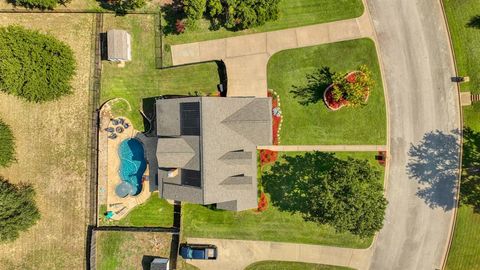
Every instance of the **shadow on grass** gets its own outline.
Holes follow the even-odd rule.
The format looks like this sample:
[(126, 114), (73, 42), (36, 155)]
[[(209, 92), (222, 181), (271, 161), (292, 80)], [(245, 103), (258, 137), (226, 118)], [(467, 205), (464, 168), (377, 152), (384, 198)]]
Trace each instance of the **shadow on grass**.
[(162, 30), (164, 35), (169, 35), (178, 34), (176, 30), (176, 24), (177, 20), (181, 20), (185, 17), (183, 12), (182, 9), (182, 5), (180, 0), (175, 0), (171, 2), (173, 3), (163, 5), (161, 8), (161, 13), (163, 14), (163, 18), (165, 22), (162, 26)]
[(480, 132), (477, 132), (466, 126), (463, 133), (464, 139), (463, 147), (462, 180), (460, 190), (460, 203), (472, 206), (476, 213), (480, 213)]
[(472, 28), (480, 29), (480, 15), (476, 15), (472, 17), (466, 25), (467, 27)]
[(459, 143), (458, 138), (460, 134), (458, 130), (453, 130), (447, 133), (437, 130), (425, 134), (422, 140), (416, 145), (412, 144), (408, 153), (410, 159), (407, 165), (407, 171), (410, 177), (418, 181), (419, 186), (417, 192), (417, 196), (425, 201), (428, 206), (432, 208), (442, 208), (445, 212), (450, 210), (455, 206), (456, 183), (458, 175), (459, 157)]
[(303, 86), (297, 86), (293, 85), (291, 92), (301, 105), (306, 106), (310, 104), (314, 104), (323, 99), (324, 92), (328, 86), (332, 84), (332, 78), (334, 74), (329, 67), (323, 67), (310, 74), (305, 75), (307, 79), (307, 84)]

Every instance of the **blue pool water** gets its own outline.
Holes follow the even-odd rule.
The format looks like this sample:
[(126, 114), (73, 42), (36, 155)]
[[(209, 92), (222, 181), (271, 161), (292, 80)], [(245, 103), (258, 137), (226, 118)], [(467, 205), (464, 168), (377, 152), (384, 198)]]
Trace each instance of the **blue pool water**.
[(118, 152), (121, 163), (119, 172), (120, 178), (124, 181), (116, 187), (116, 192), (118, 196), (123, 197), (129, 195), (133, 196), (139, 194), (142, 188), (142, 176), (146, 169), (146, 161), (144, 155), (144, 151), (143, 146), (138, 140), (134, 139), (129, 139), (122, 141), (119, 147), (119, 152)]

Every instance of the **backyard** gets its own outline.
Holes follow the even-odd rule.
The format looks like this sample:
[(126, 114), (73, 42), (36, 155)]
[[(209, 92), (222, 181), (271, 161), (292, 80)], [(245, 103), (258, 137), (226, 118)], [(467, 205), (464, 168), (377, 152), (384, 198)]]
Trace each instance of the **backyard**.
[[(281, 144), (290, 145), (348, 144), (375, 144), (382, 145), (386, 144), (386, 108), (381, 76), (374, 43), (371, 39), (355, 40), (304, 48), (283, 51), (273, 55), (268, 64), (268, 86), (280, 95), (283, 123), (281, 133)], [(297, 87), (301, 87), (307, 84), (307, 75), (323, 67), (329, 67), (332, 71), (345, 73), (350, 71), (357, 70), (360, 65), (366, 65), (371, 71), (375, 84), (371, 91), (367, 105), (360, 107), (345, 107), (337, 111), (329, 111), (321, 99), (312, 104), (302, 105), (291, 91)], [(316, 89), (319, 93), (323, 93), (324, 89)]]
[(173, 206), (163, 199), (159, 198), (158, 193), (153, 193), (149, 199), (144, 203), (135, 207), (127, 216), (118, 221), (106, 221), (104, 215), (106, 211), (106, 206), (104, 205), (100, 206), (99, 214), (100, 224), (102, 226), (127, 226), (150, 227), (171, 227), (173, 224)]
[(41, 217), (37, 224), (21, 234), (19, 238), (13, 242), (0, 245), (0, 265), (13, 269), (82, 269), (85, 265), (85, 242), (90, 205), (88, 192), (90, 183), (88, 162), (89, 152), (89, 75), (91, 70), (93, 14), (15, 14), (1, 13), (0, 18), (0, 25), (18, 24), (31, 29), (37, 29), (44, 33), (49, 33), (68, 44), (72, 49), (77, 63), (76, 74), (71, 82), (73, 93), (56, 101), (34, 104), (0, 92), (0, 118), (10, 126), (16, 140), (16, 161), (8, 168), (0, 169), (0, 174), (16, 183), (23, 181), (32, 185), (36, 192), (35, 200), (40, 211)]
[[(461, 91), (469, 91), (473, 93), (479, 93), (480, 85), (480, 7), (477, 1), (471, 0), (462, 1), (454, 0), (443, 0), (453, 43), (458, 73), (461, 76), (470, 76), (470, 82), (460, 84)], [(474, 209), (475, 206), (464, 203), (460, 203), (452, 245), (450, 250), (446, 269), (451, 270), (476, 269), (480, 268), (480, 239), (477, 232), (480, 231), (480, 213)], [(464, 126), (471, 129), (475, 135), (480, 131), (480, 104), (473, 104), (472, 106), (463, 108)], [(480, 148), (480, 141), (470, 138), (464, 136), (464, 150), (463, 163), (464, 169), (470, 165), (476, 164), (471, 161), (473, 156), (471, 150)], [(460, 190), (461, 202), (470, 191), (468, 185), (465, 184), (466, 180), (471, 176), (464, 170), (462, 177), (462, 182)], [(473, 143), (473, 146), (468, 144), (468, 142)]]
[[(265, 212), (259, 212), (252, 210), (237, 212), (215, 210), (205, 206), (190, 204), (184, 204), (182, 209), (183, 223), (183, 237), (190, 237), (220, 238), (231, 239), (260, 240), (268, 241), (289, 242), (359, 248), (367, 248), (372, 242), (372, 238), (367, 238), (363, 239), (350, 233), (337, 233), (332, 227), (304, 221), (300, 215), (293, 215), (287, 212), (282, 212), (270, 205)], [(375, 153), (340, 153), (336, 155), (341, 159), (350, 156), (361, 159), (367, 159), (374, 167), (383, 172), (383, 168), (374, 159)], [(293, 153), (291, 152), (287, 155), (294, 155), (302, 153)], [(262, 169), (266, 170), (269, 168), (265, 167)], [(383, 181), (383, 178), (378, 180)]]
[[(167, 69), (156, 69), (155, 34), (155, 15), (138, 15), (116, 16), (112, 14), (104, 14), (104, 30), (119, 28), (127, 30), (132, 35), (132, 61), (127, 63), (124, 68), (119, 68), (116, 63), (103, 62), (101, 102), (116, 98), (125, 98), (133, 110), (128, 110), (126, 106), (115, 108), (117, 113), (129, 118), (137, 130), (144, 131), (142, 116), (138, 111), (142, 109), (144, 100), (151, 105), (151, 98), (162, 95), (171, 94), (183, 95), (199, 93), (210, 93), (215, 92), (220, 81), (217, 63), (206, 63)], [(144, 111), (148, 114), (148, 108)]]

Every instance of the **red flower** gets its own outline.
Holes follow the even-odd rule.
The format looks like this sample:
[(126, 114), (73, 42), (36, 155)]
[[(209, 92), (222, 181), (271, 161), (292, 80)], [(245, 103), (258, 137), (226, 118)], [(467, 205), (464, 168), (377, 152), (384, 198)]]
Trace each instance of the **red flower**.
[(265, 211), (267, 209), (268, 205), (268, 200), (264, 192), (261, 192), (260, 198), (258, 204), (258, 208), (256, 209), (260, 212)]

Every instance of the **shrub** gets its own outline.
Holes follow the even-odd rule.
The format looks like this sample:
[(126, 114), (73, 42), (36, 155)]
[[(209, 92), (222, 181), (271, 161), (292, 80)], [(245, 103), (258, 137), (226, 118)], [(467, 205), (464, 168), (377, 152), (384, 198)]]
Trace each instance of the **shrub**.
[[(75, 72), (75, 62), (72, 50), (64, 43), (50, 36), (18, 26), (9, 26), (0, 29), (0, 69), (0, 90), (23, 98), (32, 102), (43, 102), (57, 99), (72, 92), (70, 82)], [(86, 55), (82, 57), (90, 57)]]
[(23, 6), (29, 8), (38, 8), (43, 10), (44, 9), (54, 9), (58, 4), (62, 4), (63, 5), (71, 1), (69, 0), (13, 0), (14, 5), (18, 5)]
[(146, 3), (146, 1), (144, 0), (108, 0), (105, 2), (103, 2), (103, 7), (114, 11), (118, 14), (123, 15), (127, 13), (129, 11), (144, 7)]
[(184, 0), (183, 3), (183, 10), (188, 19), (193, 21), (202, 18), (202, 17), (206, 10), (206, 0)]
[(4, 123), (0, 120), (0, 167), (7, 167), (14, 159), (14, 138), (12, 133), (9, 127)]
[(185, 30), (185, 24), (183, 20), (177, 20), (175, 24), (175, 29), (176, 33), (178, 33), (179, 34), (184, 32)]
[(359, 72), (355, 73), (351, 73), (346, 76), (337, 73), (333, 75), (333, 83), (332, 92), (334, 101), (339, 102), (346, 100), (349, 106), (365, 105), (369, 92), (374, 85), (374, 81), (371, 77), (371, 73), (367, 66), (363, 65), (359, 67)]
[(40, 217), (40, 214), (34, 200), (35, 193), (33, 188), (29, 185), (23, 184), (15, 185), (10, 183), (2, 177), (0, 177), (0, 242), (6, 242), (15, 240), (19, 236), (19, 232), (26, 230), (35, 224)]

